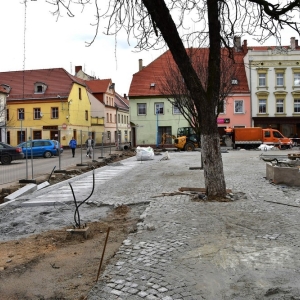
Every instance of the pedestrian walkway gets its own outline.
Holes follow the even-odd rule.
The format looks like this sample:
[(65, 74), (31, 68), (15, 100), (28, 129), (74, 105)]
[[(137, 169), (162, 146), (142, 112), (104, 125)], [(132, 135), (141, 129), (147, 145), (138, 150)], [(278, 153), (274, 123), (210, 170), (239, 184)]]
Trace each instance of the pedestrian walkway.
[(31, 200), (24, 201), (22, 206), (32, 206), (51, 205), (68, 204), (74, 201), (73, 195), (70, 186), (71, 185), (77, 200), (83, 201), (89, 194), (87, 193), (92, 190), (93, 184), (93, 176), (94, 178), (95, 186), (99, 187), (100, 185), (112, 180), (118, 175), (125, 173), (131, 170), (138, 162), (133, 159), (128, 159), (121, 163), (117, 163), (102, 167), (81, 175), (69, 180), (65, 181), (60, 184), (55, 185), (55, 189), (50, 189), (50, 186), (47, 190), (41, 191), (38, 196), (36, 192), (30, 196)]

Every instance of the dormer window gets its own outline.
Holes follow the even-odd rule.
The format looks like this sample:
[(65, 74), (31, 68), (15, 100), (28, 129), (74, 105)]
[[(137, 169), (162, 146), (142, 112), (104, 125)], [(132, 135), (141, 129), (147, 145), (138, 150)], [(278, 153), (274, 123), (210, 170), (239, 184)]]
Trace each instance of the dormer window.
[(36, 82), (34, 85), (34, 92), (38, 94), (46, 93), (45, 92), (47, 88), (47, 85), (44, 83), (40, 82)]
[(238, 84), (238, 80), (236, 79), (232, 79), (231, 83), (233, 84), (231, 85), (237, 85)]
[(154, 89), (155, 87), (155, 83), (150, 83), (150, 89)]

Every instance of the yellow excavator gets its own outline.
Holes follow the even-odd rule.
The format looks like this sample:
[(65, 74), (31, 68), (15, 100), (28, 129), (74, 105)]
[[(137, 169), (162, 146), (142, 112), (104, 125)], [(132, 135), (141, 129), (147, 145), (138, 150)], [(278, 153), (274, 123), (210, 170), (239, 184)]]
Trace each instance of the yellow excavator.
[(177, 149), (181, 150), (190, 151), (194, 151), (196, 147), (197, 148), (200, 148), (200, 143), (197, 137), (196, 133), (192, 127), (179, 127), (177, 131), (177, 137), (173, 135), (171, 135), (164, 133), (162, 136), (162, 146), (166, 143), (166, 138), (170, 137), (175, 140), (174, 141), (174, 145)]

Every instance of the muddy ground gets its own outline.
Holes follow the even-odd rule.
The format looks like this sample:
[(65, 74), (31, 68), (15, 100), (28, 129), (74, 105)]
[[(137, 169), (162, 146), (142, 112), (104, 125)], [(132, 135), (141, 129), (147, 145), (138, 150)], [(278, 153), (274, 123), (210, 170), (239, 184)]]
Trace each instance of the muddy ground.
[[(107, 209), (106, 217), (101, 217), (98, 222), (88, 223), (89, 233), (86, 239), (83, 234), (71, 233), (64, 227), (16, 240), (11, 240), (0, 243), (0, 282), (1, 300), (51, 299), (68, 299), (73, 300), (84, 299), (95, 284), (99, 273), (101, 275), (107, 264), (112, 263), (116, 252), (129, 233), (136, 231), (136, 224), (145, 208), (141, 205), (132, 207), (124, 206)], [(54, 184), (86, 171), (90, 171), (94, 167), (102, 167), (94, 163), (83, 170), (74, 170), (74, 167), (70, 167), (71, 172), (63, 174), (55, 174), (48, 183)], [(103, 165), (118, 161), (133, 155), (133, 153), (111, 156)], [(1, 192), (2, 199), (9, 192), (16, 190), (20, 185), (16, 184)], [(48, 214), (47, 210), (42, 214)]]

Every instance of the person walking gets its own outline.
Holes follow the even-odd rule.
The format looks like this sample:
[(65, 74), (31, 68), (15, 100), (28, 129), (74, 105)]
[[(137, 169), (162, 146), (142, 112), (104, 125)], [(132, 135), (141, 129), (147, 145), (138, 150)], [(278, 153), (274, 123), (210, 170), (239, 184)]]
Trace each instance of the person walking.
[(77, 146), (77, 142), (74, 138), (73, 136), (69, 143), (69, 146), (72, 151), (72, 155), (74, 158), (75, 154), (75, 150)]
[(92, 158), (93, 151), (94, 145), (94, 141), (91, 136), (89, 136), (85, 143), (86, 144), (87, 152), (86, 156), (90, 158)]

